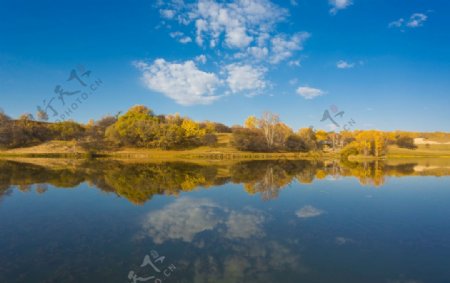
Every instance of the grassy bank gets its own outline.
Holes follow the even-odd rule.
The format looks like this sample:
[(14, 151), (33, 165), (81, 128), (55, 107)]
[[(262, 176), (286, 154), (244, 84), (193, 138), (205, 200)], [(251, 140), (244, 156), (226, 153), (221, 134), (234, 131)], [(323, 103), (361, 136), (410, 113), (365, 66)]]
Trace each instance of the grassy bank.
[[(146, 149), (144, 148), (122, 148), (114, 150), (101, 150), (94, 152), (86, 150), (75, 141), (53, 141), (36, 146), (6, 150), (0, 150), (0, 157), (59, 158), (82, 158), (97, 157), (126, 158), (138, 158), (160, 160), (198, 159), (217, 160), (252, 159), (265, 159), (269, 160), (278, 159), (331, 159), (340, 157), (339, 152), (313, 152), (303, 153), (291, 152), (269, 153), (246, 152), (235, 149), (231, 144), (229, 135), (221, 134), (216, 147), (212, 147), (204, 146), (191, 149), (177, 150)], [(388, 153), (383, 159), (425, 158), (450, 158), (450, 144), (432, 144), (430, 145), (418, 145), (418, 149), (412, 150), (390, 145)], [(377, 159), (372, 157), (356, 156), (351, 156), (351, 159), (360, 160), (372, 160)]]
[(394, 146), (389, 147), (389, 151), (387, 155), (387, 159), (402, 158), (450, 158), (450, 144), (436, 144), (426, 145), (422, 144), (417, 146), (417, 149), (412, 150), (408, 149), (401, 148)]

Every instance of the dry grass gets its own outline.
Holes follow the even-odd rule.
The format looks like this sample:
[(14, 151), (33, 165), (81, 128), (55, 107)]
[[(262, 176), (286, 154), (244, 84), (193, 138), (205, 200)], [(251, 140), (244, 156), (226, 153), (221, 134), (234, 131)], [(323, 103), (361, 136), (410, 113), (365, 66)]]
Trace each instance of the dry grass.
[(418, 148), (413, 150), (401, 148), (394, 146), (389, 147), (389, 152), (387, 156), (389, 158), (421, 157), (446, 158), (450, 158), (450, 144), (432, 144), (428, 146), (426, 145), (418, 145)]
[[(231, 143), (231, 134), (219, 134), (217, 146), (213, 147), (204, 146), (192, 149), (174, 150), (169, 151), (158, 149), (132, 148), (123, 148), (116, 151), (112, 151), (98, 152), (115, 159), (148, 159), (165, 161), (178, 160), (190, 160), (203, 159), (212, 161), (217, 160), (256, 159), (324, 159), (339, 158), (339, 154), (330, 152), (290, 153), (264, 153), (246, 152), (240, 151), (234, 148)], [(52, 141), (36, 146), (0, 151), (0, 156), (37, 157), (84, 157), (88, 156), (88, 152), (75, 141)], [(450, 144), (433, 144), (429, 145), (419, 145), (416, 150), (403, 149), (392, 145), (386, 158), (391, 159), (414, 158), (450, 158)], [(363, 157), (356, 156), (351, 158), (359, 159)]]

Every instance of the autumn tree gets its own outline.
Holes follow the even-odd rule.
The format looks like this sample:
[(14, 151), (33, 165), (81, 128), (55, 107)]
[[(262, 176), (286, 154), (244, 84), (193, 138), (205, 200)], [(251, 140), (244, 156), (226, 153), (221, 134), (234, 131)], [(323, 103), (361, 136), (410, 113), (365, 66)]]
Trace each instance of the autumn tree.
[(276, 124), (275, 129), (274, 143), (273, 148), (277, 149), (285, 149), (286, 147), (286, 142), (289, 136), (293, 135), (293, 130), (288, 126), (284, 123), (280, 122)]
[(11, 122), (11, 118), (8, 116), (2, 111), (0, 111), (0, 147), (6, 147), (10, 145), (12, 136), (11, 135), (11, 126), (12, 128)]
[(307, 152), (308, 150), (307, 146), (304, 141), (300, 136), (294, 134), (290, 134), (292, 135), (289, 135), (286, 141), (286, 148), (288, 151), (295, 152)]
[(120, 145), (139, 146), (149, 146), (151, 142), (157, 138), (158, 128), (158, 118), (154, 116), (153, 111), (146, 107), (141, 105), (138, 105), (131, 108), (123, 115), (119, 116), (118, 120), (106, 130), (106, 135), (108, 139)]
[(259, 121), (258, 120), (255, 116), (252, 115), (250, 116), (246, 119), (244, 123), (244, 127), (250, 129), (255, 129), (258, 125)]
[(259, 124), (259, 128), (262, 130), (266, 143), (268, 149), (271, 150), (273, 149), (276, 135), (276, 131), (277, 125), (280, 121), (278, 115), (270, 112), (264, 112), (261, 118), (258, 120)]
[(184, 131), (184, 135), (188, 146), (194, 145), (198, 145), (200, 144), (202, 139), (205, 135), (206, 134), (206, 130), (200, 128), (199, 124), (192, 120), (188, 118), (184, 119), (181, 125), (181, 129), (185, 130)]
[(262, 131), (258, 129), (253, 129), (233, 127), (233, 135), (232, 144), (239, 150), (246, 151), (263, 152), (268, 151), (266, 140)]
[(306, 146), (309, 151), (318, 149), (317, 148), (317, 142), (316, 135), (312, 127), (308, 127), (310, 128), (303, 128), (298, 131), (298, 135), (304, 142)]
[(51, 124), (49, 127), (52, 132), (53, 138), (59, 140), (79, 140), (83, 137), (85, 132), (85, 128), (81, 125), (76, 122), (72, 121), (62, 121), (64, 122), (59, 122)]
[(320, 148), (324, 148), (322, 147), (327, 144), (329, 140), (329, 136), (327, 132), (323, 130), (318, 130), (315, 134), (317, 143)]

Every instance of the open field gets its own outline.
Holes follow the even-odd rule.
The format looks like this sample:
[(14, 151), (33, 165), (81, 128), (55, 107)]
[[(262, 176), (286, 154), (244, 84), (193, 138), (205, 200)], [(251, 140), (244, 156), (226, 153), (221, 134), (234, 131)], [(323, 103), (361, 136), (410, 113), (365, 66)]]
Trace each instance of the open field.
[(436, 157), (445, 158), (450, 158), (450, 144), (431, 144), (429, 145), (419, 144), (416, 149), (413, 150), (401, 148), (394, 146), (389, 147), (389, 151), (386, 158), (397, 158), (418, 157), (422, 157), (424, 158), (429, 157), (438, 158)]

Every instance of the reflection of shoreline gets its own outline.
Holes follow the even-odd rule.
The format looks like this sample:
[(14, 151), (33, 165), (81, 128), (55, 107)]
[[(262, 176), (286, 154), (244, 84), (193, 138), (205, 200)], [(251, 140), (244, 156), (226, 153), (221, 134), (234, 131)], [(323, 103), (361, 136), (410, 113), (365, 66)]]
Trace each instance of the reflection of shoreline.
[[(234, 163), (200, 164), (184, 162), (138, 163), (94, 159), (72, 161), (68, 163), (57, 162), (53, 163), (46, 162), (47, 166), (11, 161), (0, 160), (0, 196), (5, 195), (11, 186), (16, 186), (20, 190), (25, 191), (30, 190), (32, 185), (41, 186), (48, 184), (61, 188), (73, 188), (85, 182), (98, 188), (103, 191), (117, 194), (136, 204), (142, 204), (151, 199), (153, 195), (177, 195), (181, 192), (190, 191), (200, 188), (206, 188), (223, 185), (230, 182), (243, 185), (246, 192), (250, 194), (257, 194), (266, 200), (277, 198), (279, 191), (295, 181), (303, 184), (307, 184), (320, 180), (327, 180), (345, 177), (356, 177), (362, 185), (383, 186), (386, 177), (419, 176), (450, 176), (450, 167), (445, 164), (432, 164), (427, 160), (427, 164), (409, 163), (403, 163), (392, 165), (377, 161), (360, 163), (347, 161), (337, 162), (276, 160), (270, 161), (243, 161)], [(46, 190), (39, 190), (41, 194)]]

